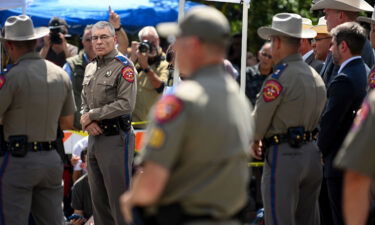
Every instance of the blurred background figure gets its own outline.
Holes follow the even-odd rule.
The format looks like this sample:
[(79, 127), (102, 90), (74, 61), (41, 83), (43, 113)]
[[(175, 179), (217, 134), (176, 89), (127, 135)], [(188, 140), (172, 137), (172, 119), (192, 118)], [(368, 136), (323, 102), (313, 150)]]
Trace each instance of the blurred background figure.
[[(330, 34), (327, 29), (326, 20), (322, 16), (319, 20), (317, 25), (312, 27), (311, 29), (315, 30), (317, 32), (317, 36), (313, 39), (312, 44), (314, 51), (315, 59), (319, 60), (324, 62), (326, 59), (330, 50), (331, 42), (332, 38)], [(321, 71), (316, 71), (319, 72)]]
[(78, 54), (78, 47), (72, 45), (67, 42), (66, 38), (71, 36), (68, 33), (68, 25), (64, 19), (58, 17), (54, 17), (50, 20), (49, 25), (50, 33), (44, 37), (43, 42), (44, 40), (44, 45), (41, 50), (40, 53), (42, 57), (52, 62), (61, 67), (66, 63), (67, 58)]

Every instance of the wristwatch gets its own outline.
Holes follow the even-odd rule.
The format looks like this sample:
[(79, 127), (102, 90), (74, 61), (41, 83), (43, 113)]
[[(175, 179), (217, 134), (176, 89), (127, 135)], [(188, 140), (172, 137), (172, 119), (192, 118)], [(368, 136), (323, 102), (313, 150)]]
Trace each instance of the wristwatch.
[(115, 28), (115, 32), (120, 31), (122, 27), (122, 25), (121, 25), (117, 28)]

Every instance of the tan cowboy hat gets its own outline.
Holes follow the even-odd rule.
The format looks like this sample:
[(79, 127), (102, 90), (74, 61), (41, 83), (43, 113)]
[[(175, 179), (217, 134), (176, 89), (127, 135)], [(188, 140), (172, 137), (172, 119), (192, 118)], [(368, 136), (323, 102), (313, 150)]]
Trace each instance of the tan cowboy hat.
[(347, 11), (358, 12), (368, 11), (369, 12), (373, 11), (373, 7), (363, 0), (320, 0), (313, 4), (312, 9), (311, 7), (312, 10), (331, 9)]
[(259, 36), (263, 39), (268, 40), (272, 36), (285, 36), (299, 38), (314, 38), (317, 34), (314, 30), (308, 29), (302, 29), (302, 18), (299, 14), (285, 13), (280, 13), (273, 16), (272, 23), (272, 27), (260, 27), (257, 32)]
[(311, 29), (313, 27), (311, 19), (307, 18), (302, 18), (302, 29)]
[(357, 18), (357, 21), (364, 22), (372, 24), (375, 24), (375, 8), (373, 14), (372, 12), (372, 17), (370, 18), (361, 16)]
[(28, 16), (24, 15), (19, 15), (21, 16), (12, 16), (8, 17), (6, 21), (3, 30), (4, 28), (4, 36), (0, 36), (0, 40), (1, 40), (24, 41), (37, 39), (47, 35), (50, 31), (47, 27), (35, 28), (34, 28), (32, 20)]
[(330, 32), (327, 30), (327, 26), (326, 21), (324, 17), (324, 16), (320, 18), (319, 19), (318, 24), (312, 27), (311, 29), (315, 30), (318, 34), (329, 34), (330, 36)]

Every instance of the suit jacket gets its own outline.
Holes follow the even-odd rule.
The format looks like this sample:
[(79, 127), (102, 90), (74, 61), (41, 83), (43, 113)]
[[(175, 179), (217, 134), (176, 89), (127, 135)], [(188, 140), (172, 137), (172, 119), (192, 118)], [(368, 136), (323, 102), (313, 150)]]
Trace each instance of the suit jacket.
[(325, 177), (340, 177), (341, 173), (332, 167), (332, 163), (341, 145), (351, 126), (357, 112), (366, 94), (367, 80), (367, 75), (365, 65), (363, 59), (355, 59), (347, 64), (338, 75), (334, 77), (327, 90), (327, 97), (328, 99), (326, 107), (322, 115), (320, 126), (320, 131), (318, 141), (318, 145), (322, 153), (325, 162), (324, 169), (324, 173)]
[[(333, 64), (333, 60), (331, 52), (329, 52), (323, 67), (320, 72), (320, 74), (322, 77), (327, 87), (328, 87), (330, 83), (334, 78), (336, 76), (340, 66), (336, 65)], [(370, 68), (372, 68), (375, 62), (375, 59), (374, 50), (368, 40), (367, 39), (363, 47), (361, 56), (366, 65), (366, 67), (367, 75), (370, 71)]]
[(314, 53), (310, 55), (305, 61), (306, 63), (312, 67), (319, 73), (321, 70), (324, 64), (325, 63), (319, 60), (315, 59), (315, 55)]

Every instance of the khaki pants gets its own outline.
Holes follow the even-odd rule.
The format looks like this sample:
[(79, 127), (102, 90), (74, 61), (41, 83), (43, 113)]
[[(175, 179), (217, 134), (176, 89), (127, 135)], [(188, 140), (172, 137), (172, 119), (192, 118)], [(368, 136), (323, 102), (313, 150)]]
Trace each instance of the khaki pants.
[(0, 224), (9, 225), (28, 225), (30, 211), (37, 225), (63, 225), (63, 219), (62, 203), (63, 195), (62, 179), (63, 169), (63, 164), (61, 158), (55, 150), (50, 151), (30, 152), (23, 158), (14, 157), (9, 154), (0, 158), (1, 200)]
[(93, 213), (95, 225), (126, 225), (120, 210), (119, 197), (130, 187), (130, 183), (132, 172), (132, 166), (134, 150), (134, 131), (127, 133), (121, 131), (119, 135), (109, 136), (100, 135), (98, 136), (90, 136), (88, 143), (88, 176), (93, 205)]
[(271, 146), (268, 150), (264, 167), (262, 181), (262, 195), (265, 212), (265, 221), (266, 225), (320, 225), (320, 220), (318, 202), (318, 198), (322, 181), (322, 169), (320, 153), (314, 143), (309, 143), (304, 145), (300, 148), (291, 148), (287, 143), (276, 146)]

